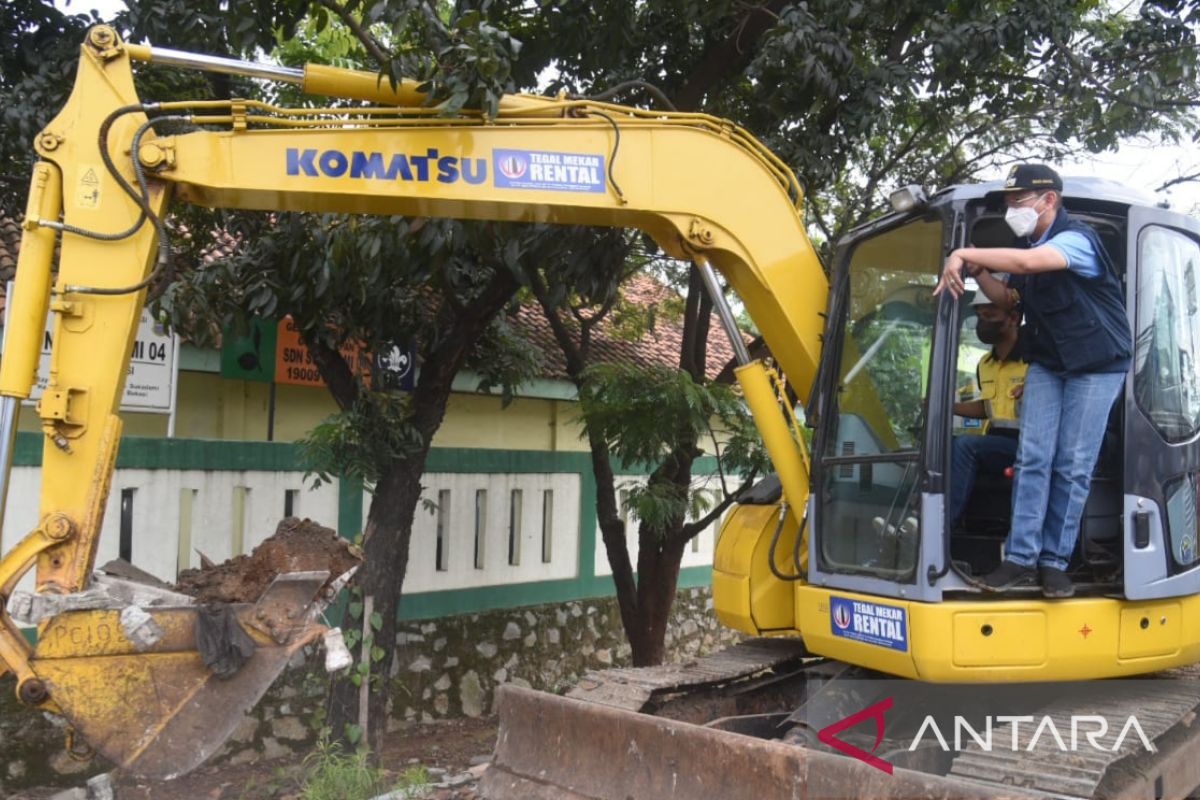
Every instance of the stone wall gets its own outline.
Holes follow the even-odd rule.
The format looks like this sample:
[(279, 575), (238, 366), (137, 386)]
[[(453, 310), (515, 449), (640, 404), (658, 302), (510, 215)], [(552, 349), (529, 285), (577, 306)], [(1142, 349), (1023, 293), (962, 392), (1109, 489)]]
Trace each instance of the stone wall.
[[(398, 637), (394, 676), (397, 682), (392, 713), (393, 720), (427, 720), (446, 716), (491, 714), (495, 687), (505, 682), (559, 693), (572, 686), (586, 670), (630, 665), (630, 650), (622, 631), (615, 597), (444, 618), (406, 624)], [(679, 660), (736, 641), (741, 635), (721, 628), (712, 612), (709, 589), (692, 589), (679, 592), (666, 638), (668, 660)]]
[[(405, 721), (492, 714), (495, 688), (505, 682), (559, 693), (574, 684), (586, 670), (629, 665), (630, 649), (623, 636), (615, 598), (599, 598), (402, 623), (392, 675), (392, 728)], [(310, 748), (317, 738), (328, 679), (322, 670), (322, 653), (310, 651), (296, 656), (264, 698), (243, 720), (212, 763), (242, 763), (262, 757), (273, 758)], [(27, 786), (77, 785), (86, 777), (108, 768), (98, 760), (76, 762), (64, 751), (61, 721), (24, 709), (15, 701), (12, 677), (0, 680), (0, 797)], [(713, 614), (709, 589), (686, 589), (678, 594), (666, 640), (668, 660), (682, 660), (736, 642), (741, 635), (720, 627)]]

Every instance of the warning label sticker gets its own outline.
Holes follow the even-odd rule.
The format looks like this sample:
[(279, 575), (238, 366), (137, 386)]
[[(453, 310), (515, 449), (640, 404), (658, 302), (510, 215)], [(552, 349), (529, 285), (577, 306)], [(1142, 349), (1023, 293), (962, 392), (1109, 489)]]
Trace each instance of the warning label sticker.
[(80, 170), (80, 176), (78, 180), (76, 200), (79, 206), (85, 208), (98, 208), (100, 201), (101, 193), (99, 174), (97, 167), (84, 165)]

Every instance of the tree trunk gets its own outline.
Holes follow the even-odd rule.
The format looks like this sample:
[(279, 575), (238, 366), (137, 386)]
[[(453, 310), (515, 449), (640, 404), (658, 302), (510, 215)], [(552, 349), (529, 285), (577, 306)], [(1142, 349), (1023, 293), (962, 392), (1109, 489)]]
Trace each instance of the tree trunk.
[[(373, 663), (369, 708), (369, 730), (363, 732), (372, 754), (380, 751), (381, 737), (386, 728), (388, 690), (386, 682), (394, 655), (398, 611), (407, 567), (413, 520), (421, 489), (421, 479), (428, 449), (418, 457), (398, 462), (378, 483), (370, 505), (364, 532), (364, 563), (355, 580), (364, 597), (370, 596), (381, 621), (379, 629), (358, 648), (357, 660), (370, 659)], [(359, 705), (359, 686), (349, 679), (334, 680), (329, 699), (329, 720), (333, 736), (337, 739), (346, 738), (347, 725), (357, 725), (361, 719)], [(341, 623), (344, 630), (363, 630), (363, 619), (352, 617), (348, 608)], [(383, 651), (382, 661), (374, 662), (371, 645), (378, 645)]]
[[(426, 356), (413, 396), (413, 414), (411, 420), (419, 435), (421, 446), (384, 470), (373, 494), (364, 531), (364, 563), (354, 582), (364, 598), (370, 596), (381, 623), (371, 639), (352, 649), (357, 663), (370, 663), (369, 730), (362, 732), (372, 754), (379, 754), (389, 711), (391, 669), (394, 659), (398, 618), (415, 513), (422, 492), (421, 482), (433, 436), (443, 421), (454, 376), (461, 370), (479, 337), (516, 291), (517, 285), (511, 274), (500, 268), (492, 282), (470, 306), (455, 310), (447, 304), (442, 313), (446, 317), (445, 334)], [(360, 719), (359, 704), (360, 689), (347, 674), (333, 679), (327, 707), (331, 736), (338, 741), (346, 741), (348, 726), (357, 725)], [(364, 621), (352, 618), (348, 608), (341, 625), (345, 630), (362, 629)], [(372, 643), (381, 648), (378, 657), (372, 656)]]
[[(682, 516), (661, 530), (653, 530), (642, 524), (639, 529), (639, 553), (636, 573), (627, 553), (628, 531), (619, 507), (616, 481), (606, 440), (588, 430), (593, 473), (596, 481), (598, 526), (611, 569), (622, 624), (631, 647), (634, 666), (660, 665), (665, 655), (664, 640), (676, 591), (684, 546), (700, 529), (686, 524)], [(679, 365), (697, 380), (703, 380), (712, 307), (693, 266), (686, 297)], [(589, 356), (586, 327), (577, 344), (547, 298), (545, 288), (535, 281), (534, 289), (564, 355), (569, 375), (578, 387)], [(651, 475), (651, 482), (672, 484), (686, 490), (690, 483), (694, 459), (699, 455), (694, 435), (682, 435), (678, 446)], [(600, 317), (590, 318), (593, 326)]]
[(634, 627), (627, 630), (632, 651), (633, 666), (649, 666), (661, 664), (665, 657), (665, 636), (676, 592), (684, 545), (675, 541), (667, 541), (657, 547), (643, 546), (639, 551), (637, 593), (639, 611)]

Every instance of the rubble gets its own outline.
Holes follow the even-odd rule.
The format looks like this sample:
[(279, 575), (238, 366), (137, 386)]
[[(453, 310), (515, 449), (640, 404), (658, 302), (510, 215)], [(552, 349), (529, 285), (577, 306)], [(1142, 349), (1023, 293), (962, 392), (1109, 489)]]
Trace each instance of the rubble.
[(330, 529), (311, 520), (287, 517), (279, 523), (274, 534), (261, 543), (248, 555), (240, 555), (216, 565), (204, 557), (205, 567), (181, 571), (176, 587), (178, 591), (196, 598), (202, 603), (253, 603), (262, 595), (277, 575), (281, 573), (326, 570), (330, 572), (331, 580), (361, 563), (362, 555), (359, 549)]

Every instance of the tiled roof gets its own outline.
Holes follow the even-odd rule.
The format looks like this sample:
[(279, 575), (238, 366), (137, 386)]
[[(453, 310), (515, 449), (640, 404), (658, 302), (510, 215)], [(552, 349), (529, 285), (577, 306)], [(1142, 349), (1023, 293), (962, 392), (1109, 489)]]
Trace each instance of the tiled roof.
[[(620, 335), (611, 321), (604, 320), (592, 334), (592, 361), (631, 362), (643, 365), (658, 364), (668, 366), (677, 366), (682, 339), (682, 322), (658, 312), (654, 327), (634, 339)], [(543, 353), (543, 378), (567, 378), (563, 356), (549, 325), (537, 303), (531, 300), (520, 307), (513, 321)], [(5, 286), (15, 273), (21, 231), (18, 223), (12, 218), (0, 216), (0, 312), (3, 308)], [(642, 306), (662, 306), (673, 299), (678, 305), (679, 299), (673, 290), (649, 276), (637, 275), (622, 288), (627, 302)], [(732, 349), (715, 315), (710, 324), (706, 371), (712, 378), (733, 358)], [(230, 254), (238, 242), (228, 233), (216, 237), (213, 256), (218, 257)]]
[[(677, 367), (682, 343), (682, 322), (658, 313), (656, 325), (634, 340), (618, 334), (611, 322), (602, 322), (592, 334), (592, 362), (630, 362), (645, 366), (656, 364)], [(567, 374), (563, 356), (548, 322), (537, 303), (525, 303), (517, 312), (515, 322), (544, 354), (543, 377), (565, 378)], [(623, 287), (625, 299), (640, 306), (660, 305), (674, 297), (678, 299), (673, 290), (647, 275), (637, 275)], [(732, 349), (715, 315), (711, 318), (707, 352), (706, 375), (714, 378), (733, 357)]]

